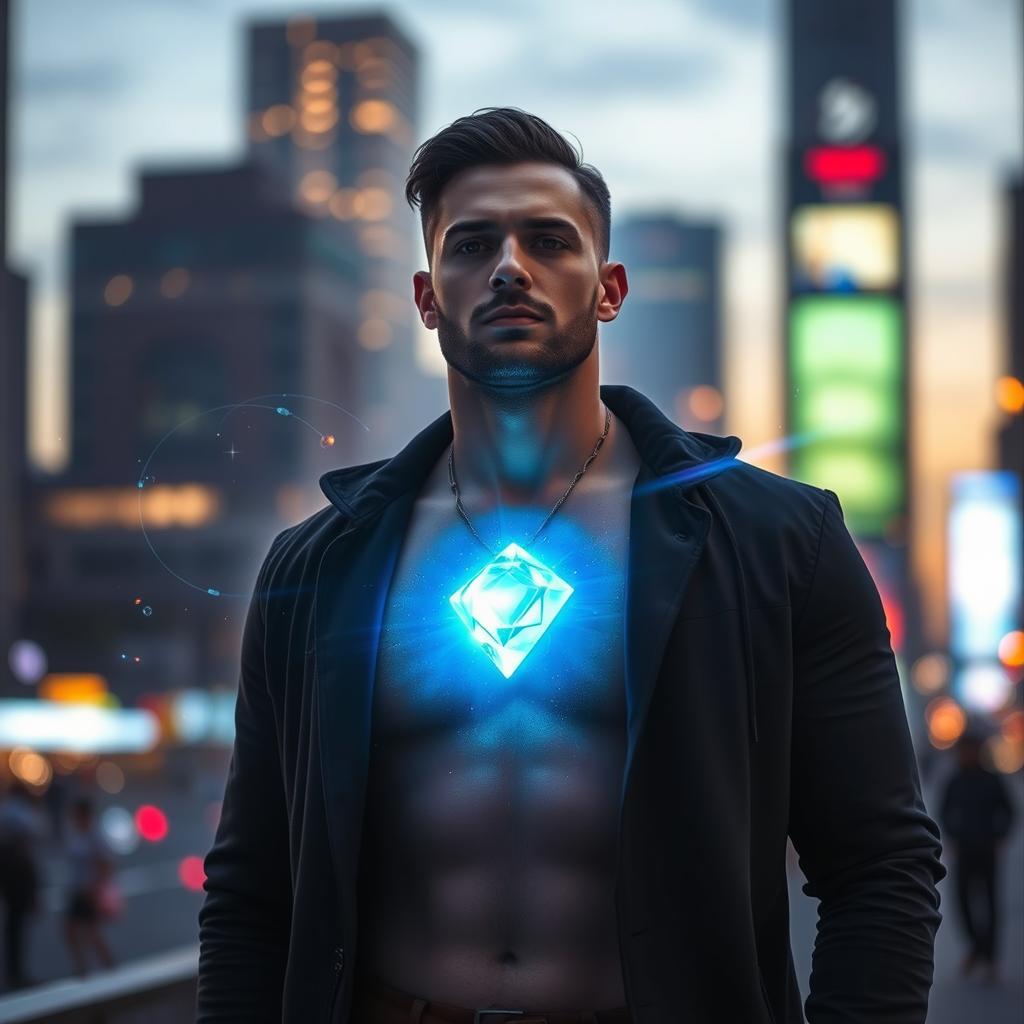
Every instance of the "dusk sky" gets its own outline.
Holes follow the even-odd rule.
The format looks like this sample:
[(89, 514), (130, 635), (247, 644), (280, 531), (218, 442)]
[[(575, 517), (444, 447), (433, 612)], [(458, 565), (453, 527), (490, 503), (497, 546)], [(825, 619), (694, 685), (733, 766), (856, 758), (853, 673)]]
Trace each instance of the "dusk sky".
[[(782, 9), (780, 0), (632, 0), (628, 3), (523, 0), (507, 7), (452, 0), (426, 4), (403, 0), (379, 5), (238, 0), (19, 0), (12, 25), (13, 75), (10, 245), (14, 264), (33, 279), (30, 450), (40, 468), (60, 468), (66, 455), (66, 269), (70, 219), (81, 214), (121, 215), (135, 204), (135, 174), (140, 165), (228, 161), (243, 152), (243, 25), (250, 18), (386, 9), (422, 49), (422, 113), (417, 142), (477, 107), (508, 104), (530, 110), (579, 140), (586, 160), (601, 169), (611, 189), (614, 216), (664, 210), (720, 220), (726, 233), (726, 427), (750, 449), (781, 436), (780, 296), (783, 270), (777, 229), (782, 177)], [(940, 593), (946, 488), (951, 471), (989, 465), (997, 416), (991, 389), (1001, 367), (1001, 206), (1003, 179), (1022, 165), (1021, 17), (1019, 0), (913, 0), (903, 4), (905, 144), (910, 227), (915, 476), (922, 574)], [(933, 596), (929, 616), (936, 623), (943, 615)]]

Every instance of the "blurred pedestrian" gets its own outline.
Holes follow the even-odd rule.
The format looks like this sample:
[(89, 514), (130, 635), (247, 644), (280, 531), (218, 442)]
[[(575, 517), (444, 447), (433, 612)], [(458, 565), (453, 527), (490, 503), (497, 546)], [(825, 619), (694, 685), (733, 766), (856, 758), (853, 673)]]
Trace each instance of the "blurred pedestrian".
[(13, 779), (0, 805), (0, 891), (6, 910), (4, 936), (6, 977), (8, 986), (13, 989), (32, 984), (32, 980), (25, 974), (23, 964), (26, 927), (38, 903), (39, 878), (37, 845), (46, 834), (45, 821), (37, 806), (37, 799), (27, 786), (18, 779)]
[(998, 872), (998, 855), (1010, 830), (1014, 813), (1007, 787), (1001, 776), (986, 769), (981, 762), (982, 738), (975, 734), (965, 734), (956, 746), (958, 766), (947, 782), (943, 794), (939, 816), (944, 835), (953, 851), (953, 868), (961, 925), (971, 945), (961, 963), (961, 973), (968, 974), (977, 966), (983, 966), (986, 981), (997, 981), (997, 947), (999, 911)]
[(65, 934), (77, 973), (81, 975), (88, 973), (87, 951), (91, 946), (103, 967), (113, 967), (113, 956), (101, 929), (105, 888), (110, 885), (113, 875), (113, 860), (110, 850), (94, 826), (94, 808), (90, 797), (78, 796), (71, 803), (71, 826), (65, 843), (70, 871), (68, 899), (65, 914)]

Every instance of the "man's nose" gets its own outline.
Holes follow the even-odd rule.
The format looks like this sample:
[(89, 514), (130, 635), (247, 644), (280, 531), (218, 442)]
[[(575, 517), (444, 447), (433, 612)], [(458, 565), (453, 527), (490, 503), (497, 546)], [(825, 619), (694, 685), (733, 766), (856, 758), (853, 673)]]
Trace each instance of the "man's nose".
[(496, 290), (514, 285), (520, 288), (528, 288), (532, 282), (521, 257), (521, 253), (518, 243), (515, 239), (507, 239), (502, 245), (499, 259), (491, 275), (490, 282), (492, 288)]

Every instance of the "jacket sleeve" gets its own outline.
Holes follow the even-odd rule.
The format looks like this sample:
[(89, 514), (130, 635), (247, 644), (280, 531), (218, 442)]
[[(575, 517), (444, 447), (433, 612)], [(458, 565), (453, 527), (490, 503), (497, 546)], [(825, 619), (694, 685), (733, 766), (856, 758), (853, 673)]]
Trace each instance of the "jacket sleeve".
[(820, 901), (806, 1012), (809, 1024), (924, 1024), (933, 973), (934, 938), (941, 920), (936, 883), (945, 876), (938, 828), (925, 809), (897, 671), (879, 593), (844, 523), (838, 497), (826, 491), (817, 553), (808, 591), (794, 624), (794, 690), (790, 834), (806, 879), (803, 892)]
[(275, 540), (259, 574), (244, 626), (238, 693), (235, 711), (235, 737), (215, 843), (205, 859), (205, 899), (199, 914), (200, 955), (199, 960), (197, 1024), (280, 1022), (284, 975), (289, 945), (292, 900), (286, 803), (277, 734), (265, 668), (265, 589), (267, 568), (283, 534)]

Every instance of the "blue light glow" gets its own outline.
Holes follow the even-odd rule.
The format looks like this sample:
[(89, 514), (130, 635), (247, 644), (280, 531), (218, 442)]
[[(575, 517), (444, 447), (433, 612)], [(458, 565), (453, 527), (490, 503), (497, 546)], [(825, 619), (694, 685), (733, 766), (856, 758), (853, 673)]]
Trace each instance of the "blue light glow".
[(556, 618), (573, 592), (573, 588), (523, 548), (512, 542), (448, 599), (474, 639), (507, 679), (512, 675)]

